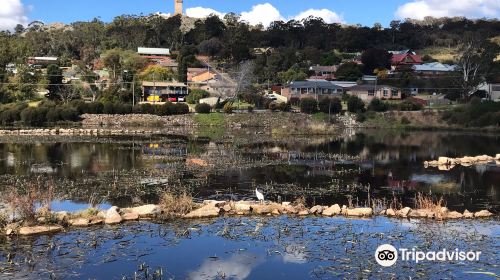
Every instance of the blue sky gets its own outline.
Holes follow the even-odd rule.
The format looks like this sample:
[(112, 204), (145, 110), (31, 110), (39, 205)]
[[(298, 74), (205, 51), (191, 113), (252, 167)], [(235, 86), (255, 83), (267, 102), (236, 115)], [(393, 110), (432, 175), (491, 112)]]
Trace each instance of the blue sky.
[[(500, 18), (500, 0), (184, 0), (184, 9), (192, 16), (203, 16), (210, 12), (224, 13), (233, 12), (244, 15), (243, 18), (251, 23), (263, 22), (266, 26), (272, 19), (281, 19), (286, 20), (294, 18), (299, 19), (311, 15), (323, 17), (327, 22), (338, 22), (371, 26), (376, 22), (380, 22), (386, 27), (392, 19), (414, 18), (421, 19), (426, 16), (440, 17), (445, 16), (465, 16), (473, 18), (485, 17), (490, 18)], [(157, 12), (168, 13), (173, 13), (173, 0), (0, 0), (0, 30), (11, 29), (18, 23), (25, 25), (34, 20), (40, 20), (46, 23), (59, 22), (68, 23), (76, 21), (87, 21), (99, 16), (103, 20), (109, 22), (116, 16), (124, 14), (148, 14)]]

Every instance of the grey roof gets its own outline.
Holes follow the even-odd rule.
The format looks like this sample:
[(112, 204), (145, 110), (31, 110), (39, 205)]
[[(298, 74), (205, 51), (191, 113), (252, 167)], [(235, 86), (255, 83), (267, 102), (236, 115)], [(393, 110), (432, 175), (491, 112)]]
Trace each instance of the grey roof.
[(323, 80), (310, 80), (308, 81), (296, 81), (292, 82), (289, 84), (290, 88), (311, 88), (330, 89), (344, 89), (340, 86), (336, 85), (333, 83), (329, 81)]
[(369, 84), (361, 84), (363, 85), (358, 85), (351, 87), (346, 90), (351, 91), (362, 91), (375, 90), (375, 86), (378, 89), (387, 88), (396, 89), (398, 88), (393, 86), (387, 85), (377, 85), (377, 86)]
[(147, 55), (166, 55), (166, 56), (170, 55), (170, 49), (166, 48), (151, 48), (139, 47), (137, 52), (140, 54)]
[(416, 65), (412, 68), (416, 71), (427, 71), (446, 72), (450, 72), (455, 71), (457, 67), (456, 65), (452, 65), (444, 64), (438, 62), (434, 62), (432, 63), (428, 63), (420, 65)]

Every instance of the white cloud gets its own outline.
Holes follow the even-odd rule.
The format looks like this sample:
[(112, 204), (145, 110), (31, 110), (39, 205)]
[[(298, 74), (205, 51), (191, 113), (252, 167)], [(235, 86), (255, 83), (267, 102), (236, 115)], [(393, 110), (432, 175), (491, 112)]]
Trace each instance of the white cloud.
[(1, 0), (0, 9), (0, 30), (12, 30), (18, 24), (28, 25), (28, 19), (26, 15), (26, 9), (21, 0)]
[(241, 19), (247, 22), (252, 25), (262, 24), (263, 26), (268, 27), (272, 22), (277, 21), (284, 20), (279, 10), (269, 3), (263, 3), (265, 4), (260, 4), (253, 6), (251, 11), (241, 13)]
[(484, 17), (491, 18), (500, 17), (500, 0), (450, 0), (446, 1), (440, 0), (415, 0), (413, 1), (399, 6), (396, 12), (396, 17), (402, 19), (408, 18), (419, 19), (423, 19), (427, 16), (438, 17), (447, 17), (462, 16), (472, 18), (480, 18)]
[[(261, 24), (265, 27), (268, 27), (273, 21), (285, 21), (293, 19), (297, 20), (301, 20), (312, 16), (322, 18), (327, 23), (344, 23), (343, 17), (328, 9), (310, 9), (302, 12), (295, 16), (285, 18), (278, 9), (269, 3), (265, 3), (261, 4), (258, 4), (252, 7), (250, 11), (242, 11), (240, 19), (247, 22), (251, 25), (256, 25)], [(212, 14), (218, 15), (221, 19), (226, 14), (210, 8), (200, 7), (195, 7), (193, 8), (188, 8), (186, 11), (187, 16), (197, 18), (204, 18)]]
[(326, 9), (310, 9), (300, 13), (296, 16), (293, 18), (296, 20), (301, 20), (307, 18), (311, 16), (321, 18), (327, 23), (344, 23), (344, 22), (343, 18), (336, 13), (330, 10)]
[(218, 17), (223, 18), (225, 14), (217, 11), (213, 9), (209, 8), (201, 7), (193, 7), (195, 8), (190, 8), (186, 9), (186, 15), (190, 17), (197, 18), (205, 18), (213, 14), (217, 15)]

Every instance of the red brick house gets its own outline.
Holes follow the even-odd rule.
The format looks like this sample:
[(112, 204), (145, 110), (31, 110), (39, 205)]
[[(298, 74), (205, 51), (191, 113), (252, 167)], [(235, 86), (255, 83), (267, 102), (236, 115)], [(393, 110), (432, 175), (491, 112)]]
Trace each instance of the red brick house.
[(403, 69), (411, 69), (413, 66), (422, 64), (423, 62), (422, 57), (419, 55), (409, 52), (401, 54), (393, 54), (391, 61), (392, 70)]

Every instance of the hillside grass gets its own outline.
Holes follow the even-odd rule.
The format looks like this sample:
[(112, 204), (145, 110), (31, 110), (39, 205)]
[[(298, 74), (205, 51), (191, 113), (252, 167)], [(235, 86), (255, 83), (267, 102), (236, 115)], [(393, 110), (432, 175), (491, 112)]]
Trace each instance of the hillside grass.
[(224, 114), (220, 113), (211, 113), (209, 114), (197, 114), (194, 116), (194, 120), (201, 126), (223, 126), (225, 125)]
[(427, 48), (416, 51), (418, 52), (416, 53), (422, 56), (428, 55), (437, 60), (440, 62), (454, 61), (458, 51), (458, 47), (453, 47), (449, 48), (445, 47), (429, 47)]

